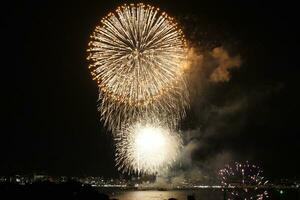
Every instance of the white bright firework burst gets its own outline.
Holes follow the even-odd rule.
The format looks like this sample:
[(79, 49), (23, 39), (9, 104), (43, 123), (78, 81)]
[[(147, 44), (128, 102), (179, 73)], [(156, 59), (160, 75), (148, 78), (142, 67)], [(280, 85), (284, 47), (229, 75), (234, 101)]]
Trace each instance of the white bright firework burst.
[(118, 168), (124, 172), (132, 173), (130, 172), (141, 174), (155, 174), (159, 172), (163, 171), (172, 165), (175, 161), (182, 145), (182, 141), (179, 135), (163, 124), (157, 120), (144, 120), (138, 122), (131, 126), (125, 128), (120, 132), (116, 138), (116, 159)]
[(186, 67), (187, 46), (182, 32), (177, 26), (176, 22), (164, 12), (160, 12), (158, 8), (147, 5), (141, 4), (122, 5), (114, 12), (109, 14), (101, 20), (101, 24), (97, 26), (91, 37), (88, 52), (90, 52), (88, 58), (91, 62), (89, 67), (94, 78), (98, 84), (100, 93), (99, 98), (99, 110), (101, 114), (101, 118), (108, 127), (113, 130), (119, 129), (123, 123), (131, 123), (140, 118), (158, 116), (162, 118), (167, 118), (169, 125), (175, 125), (185, 114), (185, 108), (188, 104), (188, 95), (186, 86), (183, 75), (184, 68)]
[(263, 176), (263, 172), (258, 166), (251, 164), (247, 161), (246, 163), (241, 163), (235, 162), (235, 166), (226, 165), (225, 168), (219, 171), (219, 175), (221, 179), (221, 183), (226, 191), (228, 191), (227, 195), (227, 199), (230, 200), (240, 199), (247, 200), (262, 200), (268, 197), (268, 193), (265, 186), (268, 182)]

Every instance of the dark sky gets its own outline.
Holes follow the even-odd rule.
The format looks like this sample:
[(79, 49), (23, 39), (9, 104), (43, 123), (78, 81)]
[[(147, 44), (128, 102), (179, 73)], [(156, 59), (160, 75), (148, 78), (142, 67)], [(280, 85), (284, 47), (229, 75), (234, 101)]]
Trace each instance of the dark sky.
[[(12, 2), (2, 5), (1, 18), (2, 58), (1, 70), (2, 90), (2, 112), (0, 143), (0, 174), (27, 173), (38, 171), (58, 175), (79, 175), (118, 176), (114, 164), (112, 139), (102, 126), (97, 111), (97, 85), (91, 80), (86, 61), (86, 50), (89, 36), (100, 19), (123, 2), (111, 1), (93, 0), (62, 2), (58, 1), (26, 2)], [(299, 142), (299, 66), (298, 11), (296, 6), (287, 2), (263, 1), (182, 1), (165, 0), (151, 2), (186, 24), (186, 35), (194, 42), (199, 42), (207, 49), (219, 46), (225, 46), (241, 56), (243, 63), (240, 69), (234, 72), (232, 80), (224, 85), (214, 86), (205, 98), (210, 106), (222, 104), (222, 97), (227, 98), (250, 95), (249, 106), (236, 116), (222, 121), (233, 125), (219, 137), (213, 139), (211, 148), (226, 148), (240, 153), (240, 157), (250, 157), (262, 163), (269, 176), (276, 178), (285, 177), (300, 177)], [(201, 121), (201, 126), (212, 126), (213, 122), (208, 119), (197, 118), (191, 110), (183, 127), (197, 127)], [(235, 121), (239, 123), (242, 116), (243, 124), (238, 129), (234, 128)], [(206, 157), (203, 151), (198, 157)], [(239, 134), (228, 134), (233, 131)], [(214, 152), (210, 150), (208, 156)]]

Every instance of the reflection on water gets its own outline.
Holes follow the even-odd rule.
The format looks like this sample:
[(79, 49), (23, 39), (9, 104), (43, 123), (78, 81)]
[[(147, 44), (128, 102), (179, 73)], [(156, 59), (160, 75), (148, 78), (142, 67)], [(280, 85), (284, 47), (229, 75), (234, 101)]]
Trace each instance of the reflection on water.
[[(167, 200), (170, 198), (174, 198), (178, 200), (187, 200), (188, 195), (193, 195), (196, 200), (222, 200), (227, 197), (229, 190), (225, 193), (220, 189), (202, 189), (192, 190), (194, 189), (160, 191), (156, 190), (135, 190), (115, 188), (96, 188), (100, 192), (109, 195), (112, 200), (114, 198), (120, 200)], [(274, 200), (275, 199), (294, 200), (299, 199), (300, 195), (300, 189), (290, 188), (281, 189), (275, 188), (268, 188), (268, 192), (270, 195), (270, 199)]]
[(182, 200), (187, 198), (187, 193), (180, 191), (129, 191), (127, 192), (116, 194), (115, 198), (122, 200), (139, 200), (143, 199), (144, 200), (167, 200), (172, 197), (178, 199), (178, 200)]
[(117, 191), (109, 193), (110, 197), (111, 198), (115, 198), (121, 200), (167, 200), (170, 198), (175, 198), (178, 200), (187, 200), (187, 196), (189, 195), (193, 195), (194, 196), (196, 200), (222, 200), (223, 194), (221, 190), (208, 190), (202, 189), (204, 190), (181, 190), (159, 191), (155, 190), (139, 191)]

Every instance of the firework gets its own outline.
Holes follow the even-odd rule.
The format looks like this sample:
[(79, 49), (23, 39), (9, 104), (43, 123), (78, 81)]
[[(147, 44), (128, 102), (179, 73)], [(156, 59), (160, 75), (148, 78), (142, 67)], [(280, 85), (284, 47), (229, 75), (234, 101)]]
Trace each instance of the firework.
[(263, 171), (257, 166), (252, 164), (247, 163), (238, 163), (236, 162), (234, 166), (226, 165), (226, 168), (219, 170), (219, 174), (221, 178), (221, 184), (223, 185), (224, 189), (228, 190), (227, 199), (229, 200), (242, 199), (246, 200), (253, 199), (260, 200), (268, 198), (268, 192), (265, 190), (267, 182), (262, 175)]
[(124, 172), (142, 174), (155, 174), (159, 172), (163, 171), (170, 167), (175, 161), (180, 149), (182, 146), (182, 141), (179, 135), (163, 124), (157, 120), (144, 120), (136, 123), (132, 126), (128, 126), (121, 131), (116, 138), (116, 162), (119, 170), (121, 170)]
[(101, 118), (108, 127), (111, 130), (120, 129), (123, 123), (128, 124), (132, 123), (140, 118), (149, 118), (154, 117), (167, 118), (169, 125), (175, 125), (185, 114), (185, 108), (188, 104), (188, 95), (183, 73), (186, 66), (187, 46), (182, 32), (177, 26), (176, 22), (164, 12), (160, 12), (158, 8), (142, 4), (124, 5), (117, 8), (115, 12), (109, 14), (101, 20), (101, 25), (97, 26), (91, 36), (88, 50), (90, 63), (89, 67), (94, 80), (97, 81), (99, 89), (99, 110), (101, 114)]

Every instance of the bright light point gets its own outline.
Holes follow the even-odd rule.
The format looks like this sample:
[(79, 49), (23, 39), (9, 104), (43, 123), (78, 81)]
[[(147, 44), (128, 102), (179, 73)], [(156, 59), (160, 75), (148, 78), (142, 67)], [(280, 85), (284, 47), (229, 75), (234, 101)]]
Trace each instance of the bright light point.
[(158, 154), (161, 149), (164, 148), (165, 143), (165, 139), (162, 133), (162, 130), (158, 128), (146, 127), (145, 128), (141, 128), (141, 130), (137, 130), (137, 135), (135, 143), (136, 143), (137, 147), (140, 151), (140, 153), (145, 154)]
[(137, 159), (138, 164), (137, 162), (138, 167), (144, 165), (151, 166), (154, 162), (162, 165), (166, 160), (167, 154), (171, 152), (173, 150), (168, 141), (171, 142), (172, 138), (169, 134), (168, 136), (168, 131), (160, 127), (153, 127), (149, 125), (144, 126), (138, 125), (135, 130), (134, 132), (135, 138), (134, 143), (133, 143), (135, 151), (135, 156)]
[(280, 194), (283, 194), (283, 190), (280, 190)]

